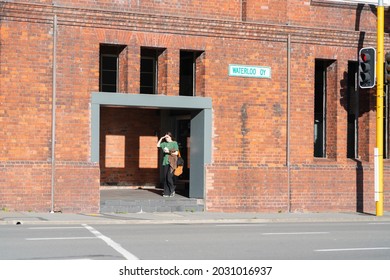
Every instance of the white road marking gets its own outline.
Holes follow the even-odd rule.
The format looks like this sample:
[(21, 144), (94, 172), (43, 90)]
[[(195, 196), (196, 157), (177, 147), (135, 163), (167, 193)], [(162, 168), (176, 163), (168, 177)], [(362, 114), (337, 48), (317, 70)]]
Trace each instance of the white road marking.
[(81, 225), (87, 229), (98, 238), (104, 241), (107, 245), (111, 247), (123, 256), (125, 259), (130, 260), (138, 260), (138, 258), (136, 256), (129, 252), (125, 249), (119, 244), (114, 241), (110, 238), (102, 234), (98, 231), (92, 227), (87, 225), (88, 224), (83, 224)]
[(349, 251), (360, 251), (377, 250), (390, 250), (390, 247), (374, 247), (372, 248), (350, 248), (332, 249), (322, 249), (316, 250), (314, 251), (321, 252), (332, 252)]
[(264, 233), (261, 235), (303, 235), (320, 234), (329, 234), (329, 232), (285, 232), (283, 233)]
[(219, 227), (247, 227), (262, 226), (266, 226), (263, 224), (217, 224), (214, 226)]
[(57, 237), (53, 238), (26, 238), (26, 240), (31, 241), (37, 241), (54, 240), (73, 240), (90, 239), (95, 239), (98, 237)]
[(31, 227), (27, 229), (35, 230), (39, 230), (43, 229), (41, 230), (54, 229), (76, 229), (80, 228), (84, 229), (84, 227), (80, 226), (71, 226), (67, 227)]

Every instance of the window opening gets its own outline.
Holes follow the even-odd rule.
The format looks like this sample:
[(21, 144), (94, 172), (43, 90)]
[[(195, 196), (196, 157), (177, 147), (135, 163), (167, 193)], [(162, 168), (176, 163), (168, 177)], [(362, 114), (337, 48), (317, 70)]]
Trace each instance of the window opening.
[(179, 95), (184, 96), (196, 96), (197, 78), (199, 79), (201, 75), (200, 70), (196, 68), (200, 67), (197, 62), (198, 59), (203, 52), (201, 51), (190, 51), (180, 50), (180, 80)]
[(338, 85), (337, 72), (337, 63), (333, 60), (324, 60), (316, 59), (315, 63), (314, 108), (314, 157), (327, 158), (336, 158), (337, 148), (337, 103), (339, 100), (337, 92)]
[(194, 52), (184, 51), (180, 51), (180, 84), (179, 95), (188, 96), (194, 96), (195, 94), (195, 81), (196, 77), (195, 72), (196, 72), (195, 59), (195, 54)]
[(319, 60), (315, 60), (315, 92), (314, 125), (314, 157), (326, 157), (326, 95), (326, 69), (323, 61)]
[(140, 81), (140, 93), (147, 94), (155, 94), (156, 92), (156, 86), (157, 82), (156, 79), (157, 73), (156, 60), (154, 56), (146, 56), (145, 53), (141, 54), (141, 60)]
[(141, 47), (141, 59), (140, 64), (141, 62), (140, 71), (140, 94), (158, 94), (158, 86), (159, 64), (159, 56), (163, 53), (165, 49), (161, 49), (149, 48)]
[(119, 56), (122, 51), (126, 48), (126, 46), (120, 45), (114, 45), (100, 44), (100, 75), (99, 90), (103, 92), (118, 92), (119, 76)]

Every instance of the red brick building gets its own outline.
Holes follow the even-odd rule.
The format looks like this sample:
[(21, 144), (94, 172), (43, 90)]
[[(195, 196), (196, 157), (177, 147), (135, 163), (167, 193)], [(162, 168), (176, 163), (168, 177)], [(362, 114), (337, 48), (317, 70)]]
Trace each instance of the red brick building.
[[(158, 186), (160, 156), (156, 148), (157, 138), (167, 130), (174, 131), (189, 167), (181, 179), (187, 183), (189, 196), (204, 199), (206, 211), (255, 211), (259, 212), (312, 211), (375, 211), (373, 158), (376, 124), (375, 89), (359, 89), (356, 80), (358, 68), (357, 55), (361, 47), (376, 46), (376, 8), (371, 6), (328, 0), (98, 0), (16, 0), (0, 2), (0, 163), (0, 209), (35, 211), (99, 212), (99, 190), (101, 186)], [(385, 208), (390, 205), (390, 173), (388, 128), (385, 132)], [(389, 31), (386, 27), (385, 50), (390, 50)], [(385, 129), (389, 122), (385, 115)]]

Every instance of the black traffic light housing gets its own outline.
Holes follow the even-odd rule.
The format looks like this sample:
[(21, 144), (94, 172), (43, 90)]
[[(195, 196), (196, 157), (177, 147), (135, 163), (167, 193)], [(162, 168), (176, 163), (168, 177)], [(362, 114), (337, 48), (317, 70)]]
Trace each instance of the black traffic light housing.
[(374, 48), (369, 47), (360, 49), (359, 54), (359, 84), (360, 88), (372, 88), (375, 86), (376, 74), (376, 52)]
[(384, 81), (385, 84), (390, 84), (390, 52), (387, 52), (385, 55), (385, 61), (384, 70), (385, 74)]

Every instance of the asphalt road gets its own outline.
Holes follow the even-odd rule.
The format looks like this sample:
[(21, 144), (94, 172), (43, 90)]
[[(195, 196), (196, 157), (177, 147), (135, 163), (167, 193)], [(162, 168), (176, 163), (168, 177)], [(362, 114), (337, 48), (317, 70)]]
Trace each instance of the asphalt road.
[(160, 260), (172, 259), (181, 260), (189, 260), (193, 259), (204, 260), (390, 260), (390, 222), (361, 222), (339, 223), (272, 223), (250, 224), (189, 224), (117, 225), (113, 224), (97, 225), (52, 225), (48, 226), (36, 225), (0, 225), (0, 260), (76, 260), (80, 259), (119, 260), (127, 259)]

